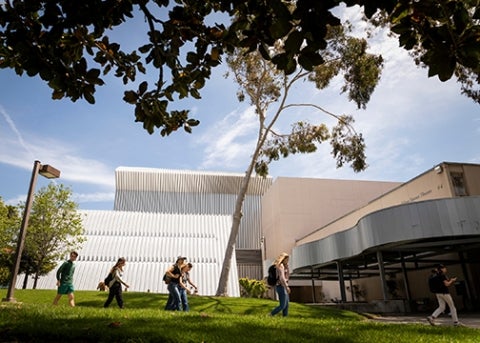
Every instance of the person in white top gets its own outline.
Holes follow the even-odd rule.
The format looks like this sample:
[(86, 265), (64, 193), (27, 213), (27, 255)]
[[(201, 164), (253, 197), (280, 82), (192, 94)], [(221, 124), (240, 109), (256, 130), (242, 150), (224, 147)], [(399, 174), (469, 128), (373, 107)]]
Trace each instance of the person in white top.
[(114, 296), (115, 298), (120, 309), (124, 309), (124, 305), (122, 293), (122, 285), (126, 285), (124, 286), (129, 289), (129, 285), (122, 279), (123, 269), (126, 263), (126, 258), (121, 257), (110, 271), (113, 275), (113, 278), (109, 285), (107, 285), (109, 288), (109, 294), (107, 299), (104, 304), (104, 308), (107, 308), (113, 300)]
[(272, 317), (281, 311), (283, 316), (287, 316), (288, 314), (290, 289), (288, 285), (289, 273), (288, 260), (289, 262), (289, 255), (286, 253), (281, 253), (273, 263), (275, 266), (278, 280), (275, 287), (278, 295), (279, 301), (279, 305), (272, 310), (270, 314)]

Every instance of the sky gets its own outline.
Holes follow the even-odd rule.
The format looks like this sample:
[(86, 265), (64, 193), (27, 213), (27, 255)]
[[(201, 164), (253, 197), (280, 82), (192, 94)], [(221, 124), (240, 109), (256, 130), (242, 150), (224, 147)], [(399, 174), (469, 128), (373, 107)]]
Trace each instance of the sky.
[[(217, 68), (201, 93), (201, 100), (190, 99), (172, 104), (172, 109), (190, 109), (193, 116), (202, 123), (189, 134), (180, 129), (169, 137), (163, 137), (157, 132), (151, 135), (143, 129), (142, 124), (134, 122), (133, 107), (123, 102), (123, 93), (126, 89), (120, 81), (112, 77), (105, 77), (106, 85), (97, 89), (95, 105), (90, 105), (85, 101), (51, 100), (51, 90), (40, 79), (17, 75), (11, 70), (0, 69), (0, 197), (8, 204), (15, 205), (25, 201), (35, 159), (61, 170), (61, 178), (52, 181), (39, 176), (36, 191), (50, 182), (61, 183), (72, 189), (72, 197), (82, 209), (113, 210), (115, 186), (115, 169), (121, 166), (203, 171), (217, 171), (243, 173), (249, 164), (256, 139), (257, 119), (248, 102), (239, 103), (236, 97), (237, 87), (231, 78), (225, 78), (226, 66)], [(328, 144), (324, 144), (313, 154), (291, 156), (270, 165), (270, 177), (298, 177), (405, 182), (442, 162), (480, 163), (480, 106), (460, 93), (460, 85), (454, 80), (440, 82), (436, 77), (428, 78), (426, 69), (418, 68), (404, 50), (398, 47), (398, 41), (380, 33), (371, 48), (372, 52), (381, 53), (385, 61), (382, 78), (365, 110), (359, 110), (340, 92), (341, 80), (335, 80), (329, 89), (319, 92), (309, 83), (299, 83), (293, 88), (291, 102), (314, 103), (336, 114), (353, 114), (355, 121), (354, 128), (365, 136), (368, 169), (357, 174), (348, 166), (337, 169)], [(321, 113), (304, 110), (286, 113), (275, 128), (287, 132), (294, 121), (306, 120), (312, 123), (333, 123), (330, 118)], [(143, 40), (143, 22), (119, 30), (114, 34), (127, 46), (141, 45)], [(359, 14), (354, 9), (344, 15), (350, 18)], [(155, 76), (147, 75), (144, 79), (152, 81)]]

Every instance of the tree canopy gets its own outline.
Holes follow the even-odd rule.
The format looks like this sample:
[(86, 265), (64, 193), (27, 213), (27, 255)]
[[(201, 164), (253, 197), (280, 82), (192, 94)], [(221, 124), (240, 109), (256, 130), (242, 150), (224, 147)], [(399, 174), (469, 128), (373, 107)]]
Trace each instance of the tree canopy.
[(34, 275), (34, 288), (36, 288), (36, 282), (39, 276), (45, 275), (55, 268), (58, 260), (64, 257), (68, 251), (81, 248), (81, 243), (85, 240), (82, 222), (80, 215), (77, 211), (78, 205), (71, 198), (72, 192), (70, 188), (66, 187), (61, 184), (57, 185), (50, 183), (47, 187), (43, 187), (36, 192), (33, 204), (26, 236), (25, 245), (22, 256), (23, 263), (20, 270), (25, 273), (24, 289), (29, 275)]
[(20, 226), (20, 217), (17, 207), (6, 205), (0, 196), (0, 285), (6, 285), (9, 279), (11, 266), (13, 265), (13, 257), (15, 253), (15, 242), (16, 235)]
[[(324, 63), (328, 28), (342, 26), (341, 20), (332, 11), (340, 4), (361, 6), (367, 19), (378, 25), (386, 25), (397, 35), (401, 46), (412, 52), (419, 64), (428, 67), (428, 76), (437, 76), (442, 81), (455, 77), (462, 85), (462, 92), (480, 103), (480, 94), (478, 89), (480, 70), (480, 8), (478, 0), (424, 0), (420, 1), (400, 0), (262, 0), (235, 1), (231, 0), (84, 0), (80, 1), (58, 0), (5, 0), (0, 5), (0, 68), (12, 68), (19, 75), (38, 76), (52, 88), (52, 99), (68, 98), (75, 101), (81, 98), (93, 104), (97, 87), (105, 84), (103, 77), (111, 72), (126, 85), (131, 83), (134, 88), (125, 90), (123, 100), (134, 106), (135, 119), (151, 134), (158, 129), (163, 137), (182, 127), (189, 133), (199, 122), (186, 110), (170, 110), (169, 103), (188, 97), (201, 98), (200, 92), (211, 75), (212, 69), (218, 66), (225, 54), (239, 48), (256, 51), (288, 75), (294, 73), (298, 67), (309, 70)], [(136, 16), (144, 16), (145, 36), (134, 51), (125, 52), (120, 42), (111, 40), (110, 31), (130, 20)], [(157, 72), (156, 81), (153, 85), (142, 79), (141, 74), (146, 72), (148, 66)], [(278, 39), (285, 42), (283, 50), (271, 52)], [(211, 23), (219, 13), (225, 21)]]

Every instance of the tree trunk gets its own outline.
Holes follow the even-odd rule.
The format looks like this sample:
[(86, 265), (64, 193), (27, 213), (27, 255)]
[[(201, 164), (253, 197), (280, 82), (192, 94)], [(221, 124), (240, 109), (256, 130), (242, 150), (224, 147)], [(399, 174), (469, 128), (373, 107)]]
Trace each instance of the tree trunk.
[(228, 296), (228, 289), (227, 289), (229, 274), (231, 266), (232, 258), (240, 226), (242, 215), (242, 210), (243, 204), (248, 188), (249, 183), (253, 168), (252, 169), (253, 162), (251, 165), (245, 175), (244, 179), (243, 179), (241, 188), (236, 200), (235, 210), (233, 216), (232, 226), (226, 250), (221, 273), (218, 286), (216, 293), (216, 296)]
[(37, 285), (39, 277), (39, 273), (38, 270), (35, 274), (33, 288), (31, 289), (36, 289), (37, 287)]
[(227, 296), (229, 292), (227, 288), (233, 253), (239, 231), (242, 215), (242, 210), (243, 204), (248, 188), (251, 176), (253, 172), (255, 164), (259, 154), (260, 149), (263, 145), (269, 130), (262, 134), (261, 128), (260, 131), (255, 151), (252, 156), (250, 164), (246, 172), (238, 195), (236, 201), (231, 230), (225, 254), (218, 286), (216, 293), (216, 296)]
[(25, 272), (25, 276), (23, 282), (22, 289), (26, 289), (27, 288), (28, 280), (29, 272)]

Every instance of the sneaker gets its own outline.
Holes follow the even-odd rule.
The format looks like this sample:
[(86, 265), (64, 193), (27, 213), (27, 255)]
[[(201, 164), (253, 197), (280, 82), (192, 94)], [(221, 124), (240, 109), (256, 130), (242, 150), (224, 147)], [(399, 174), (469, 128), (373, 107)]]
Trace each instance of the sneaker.
[(434, 326), (436, 325), (433, 317), (431, 316), (429, 316), (426, 318), (430, 325)]
[(465, 327), (465, 325), (463, 323), (459, 322), (454, 322), (454, 324), (453, 325), (457, 327)]

